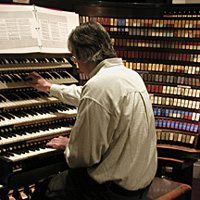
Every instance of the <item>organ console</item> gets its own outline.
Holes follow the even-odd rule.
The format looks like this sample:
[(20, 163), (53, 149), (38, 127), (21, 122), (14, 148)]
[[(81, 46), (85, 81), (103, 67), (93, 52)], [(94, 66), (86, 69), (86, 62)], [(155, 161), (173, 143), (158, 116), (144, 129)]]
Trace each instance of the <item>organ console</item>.
[(63, 170), (67, 167), (62, 151), (45, 146), (47, 142), (54, 137), (61, 135), (68, 136), (75, 121), (77, 109), (73, 106), (64, 104), (54, 97), (50, 97), (47, 93), (37, 91), (28, 84), (27, 77), (30, 72), (35, 71), (52, 83), (63, 84), (78, 84), (77, 79), (72, 76), (73, 68), (68, 59), (69, 55), (65, 54), (39, 54), (15, 54), (9, 55), (7, 54), (1, 55), (0, 62), (0, 186), (0, 199), (29, 199), (29, 194), (34, 185), (39, 181)]

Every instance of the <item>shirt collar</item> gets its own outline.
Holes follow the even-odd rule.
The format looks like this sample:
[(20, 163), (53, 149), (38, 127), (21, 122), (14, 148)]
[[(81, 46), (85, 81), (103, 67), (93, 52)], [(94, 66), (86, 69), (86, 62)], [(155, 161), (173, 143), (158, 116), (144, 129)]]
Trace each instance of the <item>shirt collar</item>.
[(102, 61), (90, 72), (89, 76), (90, 78), (92, 77), (100, 71), (100, 69), (105, 68), (116, 66), (121, 65), (123, 65), (123, 62), (121, 58), (109, 58), (107, 59), (106, 59)]

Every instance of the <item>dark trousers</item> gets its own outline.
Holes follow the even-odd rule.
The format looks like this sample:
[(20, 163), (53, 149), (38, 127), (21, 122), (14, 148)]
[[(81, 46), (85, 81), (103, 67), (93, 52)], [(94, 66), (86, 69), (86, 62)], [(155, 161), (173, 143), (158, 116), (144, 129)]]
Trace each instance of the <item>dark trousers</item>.
[(85, 169), (70, 169), (69, 171), (65, 171), (53, 177), (47, 187), (46, 192), (40, 191), (42, 193), (40, 197), (36, 195), (36, 198), (32, 198), (39, 200), (39, 199), (50, 200), (147, 200), (146, 196), (148, 189), (148, 187), (144, 189), (136, 191), (127, 191), (116, 185), (111, 182), (108, 182), (103, 184), (99, 184), (90, 177)]

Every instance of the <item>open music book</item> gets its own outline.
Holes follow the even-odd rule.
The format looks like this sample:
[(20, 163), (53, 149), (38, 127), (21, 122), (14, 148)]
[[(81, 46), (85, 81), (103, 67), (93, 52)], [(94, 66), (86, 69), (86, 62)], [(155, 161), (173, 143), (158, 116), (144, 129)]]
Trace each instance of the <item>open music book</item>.
[(68, 37), (70, 33), (75, 27), (79, 25), (79, 15), (73, 12), (69, 12), (44, 8), (32, 5), (12, 5), (2, 4), (0, 7), (0, 53), (4, 54), (11, 53), (32, 53), (36, 52), (49, 53), (68, 53), (67, 42)]

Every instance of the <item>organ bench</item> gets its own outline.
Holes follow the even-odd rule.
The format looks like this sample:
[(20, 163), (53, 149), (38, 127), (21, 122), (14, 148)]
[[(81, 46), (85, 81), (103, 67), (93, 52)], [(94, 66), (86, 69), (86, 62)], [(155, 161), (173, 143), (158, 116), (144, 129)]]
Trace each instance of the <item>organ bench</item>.
[(183, 183), (177, 182), (163, 178), (155, 177), (150, 187), (147, 195), (150, 200), (190, 200), (191, 198), (191, 186), (188, 185)]

